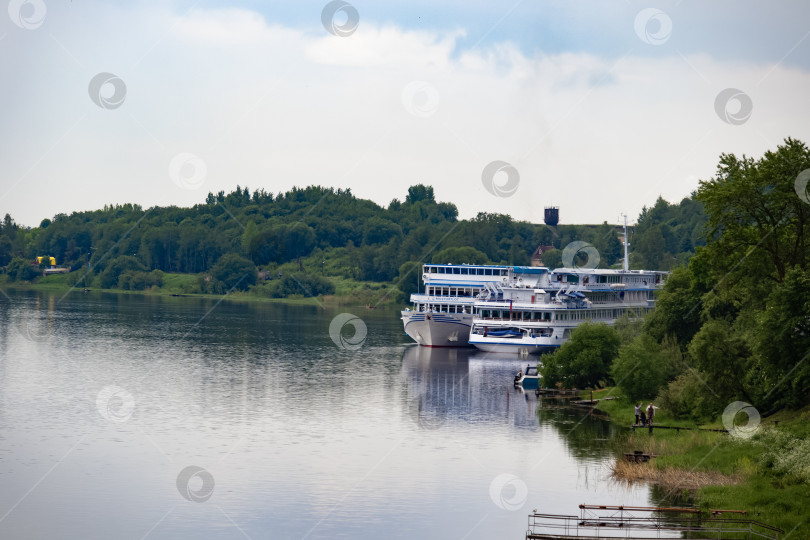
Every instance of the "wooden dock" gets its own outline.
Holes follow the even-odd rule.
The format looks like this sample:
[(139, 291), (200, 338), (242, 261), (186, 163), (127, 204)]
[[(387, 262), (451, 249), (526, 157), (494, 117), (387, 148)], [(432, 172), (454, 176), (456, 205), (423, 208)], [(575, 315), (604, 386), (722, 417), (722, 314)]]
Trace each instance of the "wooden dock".
[(634, 431), (638, 428), (648, 428), (652, 434), (653, 429), (674, 429), (678, 434), (680, 430), (693, 431), (704, 431), (711, 432), (728, 433), (728, 430), (724, 429), (716, 429), (693, 427), (672, 426), (668, 426), (656, 424), (634, 424), (630, 426)]

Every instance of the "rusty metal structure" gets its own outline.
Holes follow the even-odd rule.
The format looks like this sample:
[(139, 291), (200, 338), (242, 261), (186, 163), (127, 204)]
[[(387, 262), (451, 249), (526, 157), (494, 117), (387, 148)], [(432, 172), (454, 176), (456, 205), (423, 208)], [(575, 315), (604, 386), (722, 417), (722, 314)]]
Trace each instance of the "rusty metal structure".
[(678, 538), (710, 540), (779, 540), (784, 531), (760, 522), (744, 518), (746, 512), (734, 510), (711, 510), (708, 517), (698, 509), (681, 508), (594, 505), (580, 504), (580, 515), (566, 515), (533, 513), (529, 515), (526, 540), (589, 540), (619, 538), (630, 540), (657, 538)]

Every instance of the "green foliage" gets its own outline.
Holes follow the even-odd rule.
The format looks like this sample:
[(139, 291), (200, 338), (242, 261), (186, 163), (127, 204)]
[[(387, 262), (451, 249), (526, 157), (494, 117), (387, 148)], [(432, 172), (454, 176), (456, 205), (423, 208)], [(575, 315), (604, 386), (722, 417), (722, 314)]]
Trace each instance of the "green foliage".
[(765, 449), (760, 462), (763, 467), (779, 475), (789, 476), (792, 480), (806, 484), (810, 484), (810, 462), (807, 458), (810, 453), (810, 438), (804, 437), (798, 437), (791, 433), (773, 429), (765, 429), (756, 435), (753, 441)]
[(21, 257), (14, 257), (8, 264), (7, 272), (11, 281), (31, 281), (42, 274), (27, 260)]
[(690, 268), (678, 267), (670, 274), (665, 282), (664, 289), (660, 292), (656, 301), (656, 308), (645, 321), (645, 330), (659, 342), (668, 336), (673, 337), (684, 352), (700, 327), (701, 306), (703, 293), (694, 278), (695, 258), (690, 263)]
[(753, 401), (752, 395), (756, 392), (757, 380), (749, 380), (753, 361), (750, 351), (742, 336), (727, 321), (712, 319), (703, 324), (700, 330), (693, 339), (689, 347), (689, 353), (696, 367), (707, 376), (710, 387), (715, 394), (729, 401), (739, 397), (749, 402)]
[(562, 261), (562, 251), (558, 249), (555, 249), (546, 251), (542, 255), (542, 260), (543, 266), (550, 268), (559, 268), (563, 266)]
[(706, 375), (691, 369), (680, 374), (660, 391), (656, 401), (660, 407), (669, 411), (675, 418), (700, 420), (712, 417), (722, 410), (728, 403), (712, 393), (706, 384)]
[[(806, 268), (810, 253), (810, 244), (804, 234), (810, 230), (810, 207), (795, 193), (795, 180), (800, 172), (810, 167), (810, 152), (804, 143), (789, 138), (775, 151), (769, 151), (759, 160), (727, 154), (721, 156), (716, 177), (708, 181), (702, 181), (695, 198), (705, 206), (708, 216), (708, 233), (712, 241), (709, 247), (716, 266), (729, 271), (732, 283), (738, 281), (750, 283), (764, 276), (749, 274), (751, 267), (768, 272), (772, 280), (781, 281), (792, 267)], [(738, 261), (751, 255), (751, 249), (756, 250), (754, 259), (735, 266)]]
[(230, 253), (223, 256), (211, 269), (211, 276), (215, 281), (212, 287), (211, 291), (217, 293), (226, 293), (232, 290), (238, 290), (245, 291), (252, 285), (256, 283), (257, 276), (256, 267), (249, 259), (233, 253)]
[(423, 201), (435, 202), (433, 187), (420, 184), (409, 187), (407, 196), (406, 197), (406, 204), (412, 204)]
[(449, 247), (441, 250), (431, 257), (431, 260), (438, 264), (489, 264), (486, 254), (474, 248), (467, 246), (463, 247)]
[(330, 280), (316, 274), (309, 274), (297, 272), (261, 285), (256, 291), (261, 294), (275, 298), (286, 298), (296, 296), (310, 297), (333, 294), (335, 293), (335, 286)]
[(135, 257), (127, 255), (123, 255), (111, 261), (100, 275), (100, 284), (102, 288), (107, 289), (118, 286), (120, 276), (125, 272), (130, 271), (136, 271), (143, 272), (147, 270), (145, 266)]
[(559, 383), (565, 387), (580, 387), (597, 386), (601, 383), (609, 381), (611, 363), (617, 355), (620, 343), (618, 335), (609, 327), (602, 323), (595, 323), (585, 322), (577, 327), (573, 332), (570, 340), (563, 344), (559, 350), (543, 358), (541, 371), (545, 386), (554, 386)]
[(401, 265), (398, 271), (398, 276), (396, 282), (397, 285), (402, 292), (406, 301), (410, 301), (410, 295), (419, 291), (421, 287), (421, 281), (422, 277), (421, 270), (421, 263), (415, 262), (406, 262)]
[(311, 227), (298, 223), (289, 226), (285, 225), (276, 225), (268, 227), (254, 234), (246, 242), (243, 234), (243, 241), (247, 246), (247, 252), (254, 263), (261, 265), (273, 262), (278, 263), (283, 263), (309, 254), (315, 246), (316, 237), (315, 232)]
[(621, 347), (617, 357), (611, 368), (611, 376), (622, 391), (631, 401), (649, 400), (655, 397), (659, 391), (675, 374), (680, 356), (680, 352), (676, 345), (672, 344), (661, 345), (647, 334), (641, 334), (628, 344)]
[(164, 275), (162, 271), (158, 270), (153, 270), (152, 272), (136, 271), (129, 270), (124, 272), (119, 276), (118, 283), (118, 288), (126, 290), (144, 290), (151, 287), (161, 287), (164, 282)]
[(759, 331), (755, 333), (754, 347), (764, 379), (779, 385), (773, 389), (780, 392), (787, 391), (785, 403), (796, 408), (805, 402), (810, 392), (810, 363), (807, 356), (810, 352), (810, 271), (796, 267), (788, 271), (783, 282), (774, 287), (767, 299), (767, 308), (757, 313), (757, 324)]
[(618, 336), (622, 346), (630, 344), (643, 330), (643, 321), (638, 319), (631, 319), (629, 315), (625, 313), (615, 321), (613, 328)]
[(24, 242), (24, 233), (14, 221), (11, 216), (7, 213), (0, 225), (0, 266), (5, 266), (9, 264), (16, 254), (22, 255), (22, 250)]
[[(516, 221), (506, 214), (481, 213), (471, 220), (458, 221), (458, 209), (451, 203), (436, 201), (433, 187), (420, 184), (410, 187), (403, 203), (395, 199), (386, 207), (356, 197), (348, 190), (309, 186), (275, 194), (239, 186), (230, 193), (209, 193), (204, 203), (189, 208), (155, 207), (146, 210), (134, 204), (109, 205), (99, 210), (57, 215), (33, 229), (18, 226), (8, 214), (0, 225), (0, 266), (8, 264), (14, 256), (30, 257), (47, 252), (67, 267), (92, 269), (95, 275), (86, 276), (82, 284), (101, 275), (120, 256), (134, 256), (145, 268), (128, 268), (133, 271), (160, 270), (167, 274), (207, 274), (224, 254), (241, 254), (260, 266), (281, 266), (295, 260), (297, 272), (302, 267), (308, 274), (324, 270), (329, 277), (378, 282), (399, 280), (399, 269), (405, 262), (436, 260), (432, 252), (446, 261), (530, 265), (530, 256), (539, 245), (557, 247), (544, 257), (547, 266), (560, 267), (560, 249), (575, 239), (592, 243), (599, 251), (603, 267), (616, 263), (622, 252), (617, 229), (610, 225), (562, 225), (555, 227)], [(192, 286), (211, 291), (221, 288), (221, 284), (202, 281)], [(121, 272), (111, 272), (105, 279), (106, 286), (115, 287)], [(676, 205), (667, 218), (678, 220)]]
[[(683, 415), (712, 414), (734, 400), (747, 401), (763, 411), (786, 405), (794, 408), (810, 402), (810, 363), (806, 360), (810, 345), (810, 273), (807, 265), (810, 260), (810, 243), (805, 235), (810, 229), (810, 206), (795, 193), (795, 181), (800, 172), (810, 168), (810, 151), (803, 142), (788, 138), (774, 151), (769, 151), (760, 159), (722, 154), (715, 178), (701, 182), (695, 199), (706, 211), (706, 245), (697, 248), (687, 267), (676, 269), (668, 280), (644, 331), (657, 340), (670, 336), (676, 340), (694, 374), (679, 376), (660, 395)], [(649, 235), (657, 235), (654, 227), (660, 227), (665, 247), (670, 243), (666, 230), (659, 222), (648, 226)], [(658, 209), (659, 203), (647, 213), (652, 216)], [(706, 384), (695, 382), (702, 377)]]
[(386, 243), (395, 237), (400, 237), (402, 234), (402, 228), (398, 225), (388, 220), (377, 217), (372, 217), (367, 221), (363, 239), (364, 243), (369, 245)]
[(678, 204), (670, 204), (660, 196), (652, 208), (643, 208), (630, 240), (630, 246), (633, 251), (634, 266), (648, 269), (671, 270), (678, 262), (683, 263), (694, 253), (697, 247), (705, 244), (702, 234), (707, 218), (701, 203), (695, 199), (685, 198)]

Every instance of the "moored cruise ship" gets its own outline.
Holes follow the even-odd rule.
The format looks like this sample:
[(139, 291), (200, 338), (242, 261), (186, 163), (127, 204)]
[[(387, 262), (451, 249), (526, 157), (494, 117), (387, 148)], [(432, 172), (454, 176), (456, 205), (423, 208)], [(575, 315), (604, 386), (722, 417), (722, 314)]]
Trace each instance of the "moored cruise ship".
[(411, 294), (412, 309), (402, 310), (401, 317), (406, 333), (420, 345), (435, 347), (467, 346), (473, 318), (472, 314), (474, 301), (488, 287), (493, 288), (496, 283), (505, 284), (511, 281), (518, 283), (535, 283), (538, 277), (548, 274), (547, 268), (533, 267), (512, 267), (492, 265), (471, 265), (425, 264), (423, 268), (422, 280), (425, 288), (423, 293)]
[(636, 270), (561, 268), (549, 273), (545, 286), (512, 280), (487, 289), (474, 303), (473, 323), (469, 343), (486, 352), (510, 352), (522, 354), (538, 354), (556, 349), (569, 338), (574, 328), (587, 320), (612, 325), (620, 317), (626, 314), (633, 318), (641, 317), (653, 308), (655, 291), (662, 287), (667, 272)]

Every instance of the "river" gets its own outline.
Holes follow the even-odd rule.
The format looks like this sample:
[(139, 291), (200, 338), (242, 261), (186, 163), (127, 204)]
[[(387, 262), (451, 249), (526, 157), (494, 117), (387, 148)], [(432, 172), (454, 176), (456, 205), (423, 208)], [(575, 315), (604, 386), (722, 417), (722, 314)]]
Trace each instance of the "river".
[(305, 539), (345, 538), (462, 539), (524, 538), (529, 512), (577, 514), (579, 503), (649, 505), (652, 495), (646, 486), (628, 487), (609, 479), (610, 440), (616, 428), (580, 409), (560, 408), (512, 387), (512, 376), (527, 360), (464, 349), (427, 349), (410, 344), (395, 310), (326, 309), (318, 305), (292, 305), (193, 298), (72, 292), (6, 291), (0, 298), (0, 538)]

